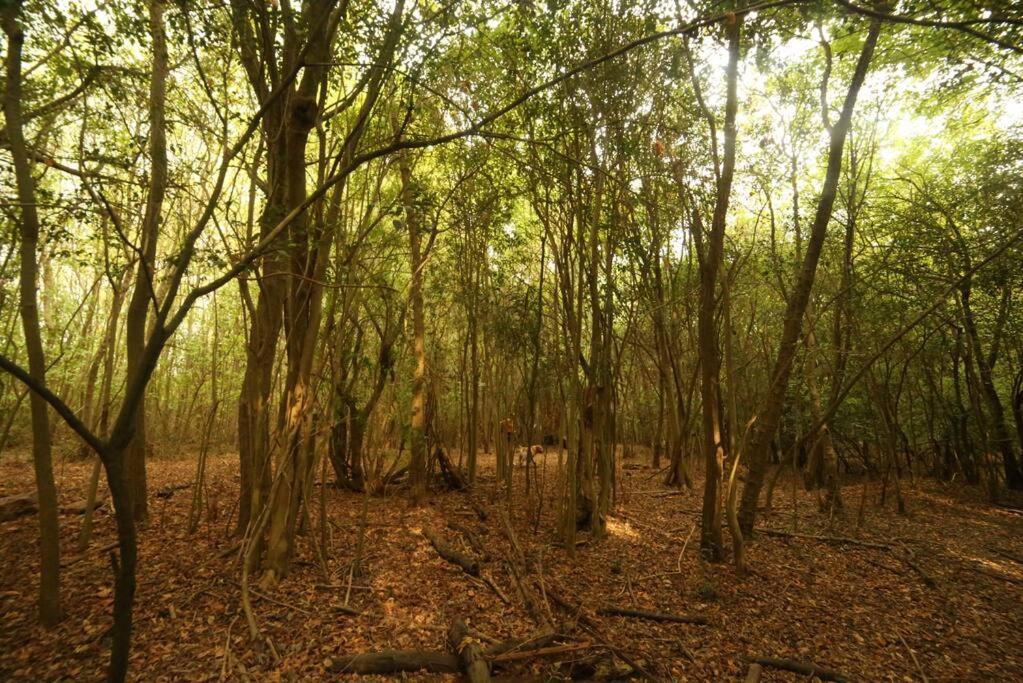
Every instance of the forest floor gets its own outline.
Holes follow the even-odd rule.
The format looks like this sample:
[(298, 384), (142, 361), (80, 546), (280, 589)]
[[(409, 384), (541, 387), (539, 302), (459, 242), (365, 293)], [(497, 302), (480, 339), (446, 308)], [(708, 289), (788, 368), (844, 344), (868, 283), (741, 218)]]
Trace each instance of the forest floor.
[[(991, 505), (975, 490), (923, 480), (903, 483), (909, 516), (896, 515), (890, 488), (888, 506), (878, 507), (880, 484), (868, 486), (863, 527), (856, 525), (863, 485), (845, 487), (845, 517), (830, 520), (817, 512), (816, 494), (797, 490), (779, 482), (774, 511), (761, 527), (887, 543), (885, 547), (760, 534), (747, 550), (751, 573), (738, 578), (731, 563), (703, 564), (698, 553), (700, 486), (677, 494), (663, 487), (656, 471), (637, 461), (626, 461), (606, 538), (598, 541), (583, 535), (574, 560), (554, 541), (554, 454), (539, 487), (547, 494), (534, 534), (535, 502), (527, 506), (519, 480), (512, 523), (533, 579), (548, 599), (555, 593), (589, 617), (565, 642), (592, 644), (557, 655), (518, 661), (505, 670), (506, 680), (550, 680), (571, 674), (585, 678), (613, 677), (607, 643), (660, 680), (742, 681), (751, 657), (773, 657), (814, 663), (863, 681), (1023, 681), (1023, 517), (1019, 512)], [(227, 453), (210, 460), (207, 511), (196, 534), (185, 533), (192, 490), (168, 488), (194, 480), (194, 460), (152, 460), (149, 471), (151, 497), (151, 521), (140, 533), (140, 560), (131, 673), (137, 680), (344, 680), (330, 669), (341, 656), (386, 648), (446, 651), (446, 631), (454, 619), (463, 618), (480, 638), (494, 640), (529, 636), (543, 630), (525, 611), (507, 562), (517, 562), (498, 510), (505, 505), (485, 470), (473, 499), (490, 514), (481, 521), (464, 493), (436, 493), (421, 507), (410, 507), (402, 494), (370, 498), (328, 487), (324, 489), (330, 536), (326, 568), (317, 560), (318, 500), (312, 512), (312, 533), (299, 539), (292, 573), (273, 592), (254, 591), (254, 612), (275, 650), (252, 648), (240, 609), (239, 570), (230, 532), (238, 484), (234, 457)], [(111, 514), (100, 509), (92, 546), (81, 556), (73, 553), (82, 516), (62, 514), (64, 622), (48, 633), (35, 624), (37, 526), (33, 515), (0, 524), (0, 680), (100, 680), (106, 663), (112, 598), (109, 546), (115, 536)], [(441, 559), (421, 532), (432, 528), (463, 552), (472, 553), (462, 534), (446, 525), (452, 521), (471, 529), (488, 555), (481, 572), (505, 596)], [(596, 614), (606, 605), (707, 616), (708, 625), (665, 623)], [(83, 499), (89, 463), (60, 464), (57, 474), (62, 505)], [(0, 496), (32, 490), (32, 466), (6, 458), (0, 465)], [(363, 573), (350, 579), (349, 570), (358, 542), (363, 500), (367, 500)], [(560, 625), (574, 615), (541, 595), (539, 611)], [(805, 676), (765, 668), (762, 681), (807, 680)], [(406, 674), (409, 680), (445, 680), (442, 675)]]

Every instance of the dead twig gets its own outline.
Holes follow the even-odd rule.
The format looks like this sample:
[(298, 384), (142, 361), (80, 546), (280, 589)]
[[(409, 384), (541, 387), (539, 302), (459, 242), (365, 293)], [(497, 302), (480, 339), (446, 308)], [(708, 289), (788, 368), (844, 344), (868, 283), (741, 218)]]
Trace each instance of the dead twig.
[(929, 680), (920, 663), (915, 653), (900, 632), (896, 629), (896, 634), (909, 654), (915, 665), (922, 679), (923, 683), (929, 683)]
[(751, 663), (773, 668), (785, 670), (806, 676), (819, 678), (823, 681), (832, 681), (836, 683), (848, 683), (852, 681), (851, 677), (843, 673), (814, 664), (779, 658), (759, 657), (747, 658)]

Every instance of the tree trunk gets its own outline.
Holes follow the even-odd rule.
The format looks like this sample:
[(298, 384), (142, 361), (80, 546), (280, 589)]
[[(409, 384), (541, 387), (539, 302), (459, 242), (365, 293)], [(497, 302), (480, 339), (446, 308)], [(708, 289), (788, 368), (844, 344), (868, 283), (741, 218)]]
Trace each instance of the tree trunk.
[(105, 467), (112, 501), (114, 508), (120, 557), (112, 559), (115, 571), (115, 584), (113, 614), (113, 624), (110, 634), (112, 641), (108, 678), (110, 682), (122, 682), (127, 678), (133, 619), (133, 609), (136, 586), (137, 540), (132, 492), (125, 478), (124, 464), (127, 453), (122, 449), (99, 455)]
[(710, 233), (705, 243), (699, 214), (695, 213), (694, 237), (698, 246), (700, 283), (698, 326), (698, 345), (700, 358), (703, 450), (706, 471), (701, 519), (701, 551), (711, 562), (723, 559), (722, 516), (720, 488), (725, 449), (722, 432), (720, 401), (718, 334), (715, 316), (717, 287), (722, 259), (727, 215), (734, 172), (736, 148), (737, 76), (740, 45), (740, 19), (733, 18), (727, 25), (728, 46), (727, 91), (725, 115), (723, 162), (717, 184), (717, 192)]
[(470, 401), (468, 414), (467, 439), (467, 462), (468, 476), (470, 484), (475, 484), (477, 472), (478, 428), (479, 422), (479, 388), (480, 382), (479, 351), (477, 309), (474, 304), (472, 318), (469, 322), (470, 362), (470, 372), (469, 376), (470, 390)]
[[(22, 123), (22, 53), (24, 34), (20, 23), (21, 3), (14, 2), (4, 6), (3, 27), (7, 36), (6, 85), (3, 104), (7, 134), (14, 166), (17, 195), (20, 206), (20, 309), (30, 376), (41, 385), (45, 385), (46, 364), (43, 347), (37, 299), (39, 220), (36, 204), (35, 182), (25, 141)], [(40, 579), (38, 601), (40, 623), (49, 629), (61, 620), (59, 537), (57, 499), (53, 473), (48, 407), (44, 399), (33, 391), (30, 402), (33, 441), (32, 454), (38, 496), (40, 545)]]
[(749, 471), (746, 485), (743, 490), (739, 515), (739, 522), (743, 535), (750, 536), (755, 523), (759, 496), (768, 463), (771, 442), (779, 425), (790, 375), (805, 312), (815, 278), (817, 267), (837, 193), (844, 147), (859, 91), (865, 79), (881, 29), (882, 19), (874, 18), (871, 23), (849, 86), (840, 116), (831, 129), (827, 168), (806, 252), (798, 277), (787, 304), (782, 333), (768, 392), (757, 412), (759, 419), (754, 425), (749, 454)]
[[(843, 508), (838, 470), (838, 458), (827, 422), (823, 422), (817, 436), (818, 442), (816, 450), (820, 453), (823, 476), (823, 483), (826, 489), (826, 495), (822, 511), (829, 513)], [(810, 311), (804, 343), (808, 357), (805, 362), (805, 378), (809, 402), (811, 419), (817, 424), (820, 420), (822, 410), (819, 386), (818, 363), (819, 350), (817, 345), (811, 304), (808, 304)]]
[(411, 496), (414, 503), (421, 503), (426, 493), (427, 461), (426, 407), (427, 377), (425, 346), (425, 316), (423, 296), (423, 270), (425, 265), (422, 250), (422, 219), (408, 155), (403, 153), (399, 159), (401, 180), (401, 200), (404, 207), (406, 227), (409, 233), (411, 279), (409, 289), (413, 321), (413, 355), (415, 364), (413, 377), (410, 422), (410, 468)]
[[(138, 373), (146, 343), (146, 333), (149, 308), (155, 303), (155, 261), (163, 203), (168, 181), (168, 168), (166, 134), (166, 83), (169, 70), (169, 62), (164, 25), (164, 6), (160, 0), (149, 0), (149, 26), (152, 42), (152, 58), (149, 99), (149, 116), (150, 122), (149, 145), (150, 165), (149, 193), (139, 237), (140, 246), (135, 281), (126, 316), (126, 342), (127, 376), (132, 377)], [(146, 467), (145, 462), (147, 446), (146, 417), (146, 402), (144, 396), (136, 412), (132, 439), (126, 451), (126, 476), (131, 490), (133, 515), (138, 522), (145, 522), (148, 516)]]

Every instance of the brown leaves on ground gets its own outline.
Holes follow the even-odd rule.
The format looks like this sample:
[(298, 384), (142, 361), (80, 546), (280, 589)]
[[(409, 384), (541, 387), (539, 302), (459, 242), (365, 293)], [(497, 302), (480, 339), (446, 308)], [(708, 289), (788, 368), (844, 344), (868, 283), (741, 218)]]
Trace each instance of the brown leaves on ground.
[[(1023, 679), (1023, 515), (985, 503), (976, 492), (927, 482), (902, 482), (911, 516), (896, 516), (893, 504), (878, 508), (879, 485), (868, 487), (863, 528), (855, 523), (863, 486), (846, 487), (846, 515), (830, 519), (817, 513), (815, 493), (794, 492), (780, 482), (774, 511), (760, 524), (799, 533), (853, 537), (893, 544), (891, 550), (805, 539), (761, 536), (747, 548), (751, 573), (740, 579), (729, 564), (704, 564), (698, 558), (698, 490), (667, 496), (655, 471), (631, 462), (623, 468), (606, 539), (583, 539), (572, 560), (552, 536), (555, 486), (554, 456), (549, 454), (542, 517), (534, 535), (535, 501), (526, 502), (520, 470), (512, 519), (534, 582), (580, 605), (606, 641), (660, 678), (682, 680), (739, 680), (747, 669), (744, 657), (767, 656), (818, 664), (864, 681), (986, 681)], [(475, 636), (495, 640), (529, 636), (542, 630), (525, 611), (507, 564), (514, 557), (496, 508), (504, 502), (485, 470), (474, 496), (492, 515), (480, 522), (464, 493), (439, 493), (419, 508), (410, 507), (400, 494), (370, 498), (361, 572), (349, 571), (358, 540), (362, 496), (326, 488), (330, 538), (326, 574), (317, 557), (319, 487), (315, 488), (308, 532), (299, 538), (292, 572), (271, 595), (255, 590), (253, 600), (260, 627), (275, 647), (254, 648), (240, 612), (237, 553), (231, 553), (237, 478), (232, 455), (211, 459), (206, 509), (198, 533), (186, 534), (191, 488), (151, 499), (151, 521), (140, 533), (140, 564), (131, 673), (137, 680), (335, 680), (327, 668), (341, 655), (388, 648), (445, 651), (447, 630), (455, 618), (466, 618)], [(73, 554), (82, 516), (62, 514), (64, 622), (51, 633), (36, 626), (37, 532), (34, 515), (0, 524), (0, 678), (7, 680), (99, 680), (106, 664), (112, 599), (110, 559), (100, 550), (114, 539), (113, 521), (107, 508), (96, 512), (95, 537), (82, 558)], [(480, 581), (442, 560), (420, 531), (437, 530), (461, 552), (478, 557), (464, 535), (446, 525), (450, 520), (470, 529), (487, 551)], [(577, 652), (513, 664), (516, 680), (563, 675), (587, 653)], [(150, 493), (194, 480), (194, 461), (153, 460), (149, 465)], [(596, 615), (606, 605), (709, 616), (706, 626)], [(62, 504), (83, 499), (90, 464), (66, 464), (57, 471)], [(0, 496), (32, 489), (32, 470), (28, 464), (7, 462), (0, 467)], [(803, 680), (795, 674), (766, 669), (762, 680)], [(572, 616), (551, 602), (549, 613), (560, 623)], [(938, 582), (930, 589), (905, 557)], [(486, 580), (492, 581), (511, 604), (505, 604)], [(577, 641), (595, 640), (580, 631)]]

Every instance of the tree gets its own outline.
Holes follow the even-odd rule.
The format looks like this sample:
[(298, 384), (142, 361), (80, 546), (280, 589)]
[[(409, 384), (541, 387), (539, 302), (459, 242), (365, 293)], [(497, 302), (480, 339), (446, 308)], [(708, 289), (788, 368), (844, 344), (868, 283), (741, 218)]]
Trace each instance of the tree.
[[(36, 385), (46, 385), (46, 364), (41, 335), (37, 296), (40, 223), (32, 164), (23, 131), (22, 52), (25, 36), (21, 26), (21, 3), (15, 2), (4, 6), (2, 18), (4, 31), (7, 37), (7, 53), (5, 61), (6, 84), (3, 103), (7, 137), (14, 162), (17, 194), (20, 210), (20, 269), (19, 280), (21, 317), (29, 364), (29, 376)], [(42, 396), (34, 392), (30, 399), (32, 427), (32, 453), (38, 497), (40, 534), (40, 561), (39, 618), (45, 627), (54, 627), (62, 617), (59, 582), (60, 562), (57, 499), (52, 466), (52, 451), (48, 408)]]

